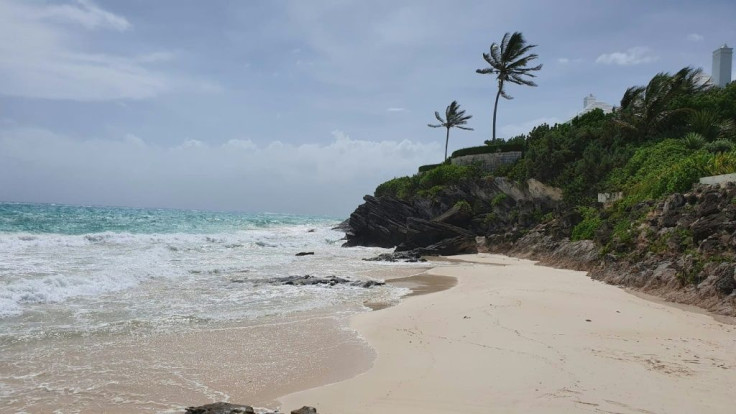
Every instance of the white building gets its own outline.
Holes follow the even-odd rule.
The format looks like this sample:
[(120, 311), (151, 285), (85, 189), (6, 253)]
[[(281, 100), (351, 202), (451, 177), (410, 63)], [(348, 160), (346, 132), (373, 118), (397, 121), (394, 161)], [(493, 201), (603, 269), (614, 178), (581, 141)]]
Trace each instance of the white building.
[(728, 47), (725, 43), (721, 47), (713, 52), (712, 75), (711, 80), (714, 85), (720, 87), (724, 87), (731, 82), (733, 49)]
[(584, 105), (583, 110), (579, 112), (576, 116), (582, 115), (595, 109), (601, 109), (605, 113), (611, 113), (613, 110), (613, 105), (597, 100), (594, 95), (590, 94), (584, 98)]

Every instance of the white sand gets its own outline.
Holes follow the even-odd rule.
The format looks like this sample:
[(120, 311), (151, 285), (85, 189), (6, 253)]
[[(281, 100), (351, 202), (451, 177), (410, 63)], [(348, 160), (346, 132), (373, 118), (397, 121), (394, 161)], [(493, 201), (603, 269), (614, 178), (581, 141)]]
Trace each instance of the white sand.
[(720, 323), (709, 316), (639, 298), (619, 288), (591, 280), (582, 272), (534, 266), (533, 262), (500, 256), (481, 254), (461, 257), (466, 260), (500, 263), (507, 266), (472, 263), (435, 268), (430, 273), (458, 277), (458, 286), (441, 292), (408, 298), (397, 306), (355, 316), (351, 324), (377, 351), (378, 357), (369, 371), (345, 381), (292, 394), (279, 399), (284, 410), (307, 405), (317, 406), (319, 414), (385, 413), (559, 413), (582, 412), (626, 413), (736, 413), (736, 326)]

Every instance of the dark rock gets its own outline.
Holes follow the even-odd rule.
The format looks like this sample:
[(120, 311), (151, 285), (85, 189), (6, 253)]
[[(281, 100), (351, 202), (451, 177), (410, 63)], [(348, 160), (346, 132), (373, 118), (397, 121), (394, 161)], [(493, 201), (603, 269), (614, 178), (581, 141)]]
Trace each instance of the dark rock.
[(222, 402), (214, 403), (196, 407), (188, 407), (186, 410), (186, 414), (255, 414), (253, 407), (245, 405), (239, 405)]
[(347, 219), (345, 220), (336, 226), (331, 229), (333, 230), (345, 232), (347, 232), (350, 230), (349, 219)]
[[(669, 211), (665, 211), (659, 219), (659, 225), (663, 227), (674, 227), (677, 225), (678, 221), (681, 217), (680, 212), (675, 210), (671, 210)], [(658, 223), (653, 223), (651, 224), (655, 225)]]
[(478, 246), (475, 237), (458, 236), (453, 238), (444, 239), (434, 244), (424, 247), (420, 247), (412, 250), (412, 253), (423, 256), (447, 256), (461, 254), (469, 254), (478, 252)]
[(697, 208), (697, 212), (699, 216), (706, 216), (720, 212), (719, 203), (721, 199), (720, 194), (716, 191), (709, 191), (704, 194)]
[(295, 255), (296, 256), (301, 256), (314, 255), (314, 252), (300, 252)]
[[(562, 192), (532, 179), (522, 184), (502, 177), (468, 180), (444, 188), (432, 197), (417, 197), (408, 202), (385, 196), (381, 197), (365, 196), (364, 201), (351, 215), (347, 223), (345, 247), (364, 246), (393, 247), (402, 245), (401, 250), (409, 250), (434, 244), (445, 238), (452, 238), (460, 235), (471, 236), (485, 236), (491, 227), (494, 233), (503, 233), (520, 224), (524, 227), (535, 224), (539, 216), (548, 213), (560, 205)], [(442, 229), (441, 225), (449, 226)]]
[(715, 289), (719, 294), (723, 296), (730, 295), (736, 288), (736, 277), (733, 265), (723, 264), (718, 267), (714, 273), (716, 274), (716, 280), (714, 284)]
[(432, 221), (444, 223), (449, 224), (460, 227), (467, 226), (472, 218), (472, 210), (469, 208), (464, 208), (456, 204), (444, 213), (432, 219)]
[(701, 242), (698, 248), (698, 252), (706, 256), (712, 256), (718, 254), (722, 249), (722, 245), (719, 237), (715, 235), (712, 235), (707, 238)]
[(364, 258), (363, 261), (376, 261), (399, 262), (426, 262), (426, 259), (422, 258), (418, 252), (412, 251), (401, 251), (403, 252), (384, 253), (372, 258)]
[(405, 241), (395, 248), (398, 251), (404, 251), (431, 246), (447, 239), (459, 237), (470, 238), (474, 240), (475, 234), (465, 229), (446, 223), (431, 221), (419, 218), (411, 217), (407, 219), (407, 229)]
[(316, 408), (308, 406), (303, 406), (303, 407), (297, 410), (293, 410), (292, 409), (291, 414), (317, 414), (317, 412)]
[(689, 226), (693, 233), (693, 239), (696, 244), (712, 235), (722, 231), (732, 232), (736, 227), (736, 222), (728, 221), (723, 214), (714, 214), (703, 217), (700, 217)]
[(353, 280), (342, 278), (336, 276), (322, 277), (317, 277), (309, 275), (305, 275), (303, 276), (291, 276), (269, 279), (268, 282), (278, 284), (293, 286), (311, 286), (322, 285), (333, 286), (341, 284), (346, 285), (368, 288), (375, 286), (380, 286), (386, 284), (381, 281), (369, 280), (365, 281), (361, 280)]
[(686, 200), (684, 196), (680, 193), (676, 193), (669, 196), (665, 202), (662, 210), (665, 213), (678, 210), (686, 204)]
[(369, 246), (389, 248), (396, 246), (404, 240), (406, 232), (406, 220), (410, 217), (419, 217), (430, 218), (407, 203), (391, 197), (382, 197), (378, 198), (366, 195), (364, 199), (365, 203), (359, 206), (351, 215), (348, 222), (349, 229), (346, 233), (347, 241), (343, 246), (347, 247), (356, 246)]
[(375, 286), (381, 286), (385, 285), (385, 282), (381, 281), (372, 280), (368, 280), (366, 281), (356, 281), (349, 283), (353, 286), (357, 286), (365, 288), (369, 288)]

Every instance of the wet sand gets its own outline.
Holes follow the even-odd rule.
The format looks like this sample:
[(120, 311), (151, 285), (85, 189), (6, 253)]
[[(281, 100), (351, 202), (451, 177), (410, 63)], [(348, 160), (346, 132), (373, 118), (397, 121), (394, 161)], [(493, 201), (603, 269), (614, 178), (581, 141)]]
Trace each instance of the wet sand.
[(590, 412), (637, 413), (733, 413), (733, 391), (736, 387), (736, 326), (719, 322), (713, 317), (631, 295), (624, 290), (592, 280), (582, 272), (535, 266), (533, 262), (494, 255), (481, 254), (456, 257), (467, 264), (437, 267), (427, 274), (457, 278), (456, 287), (427, 295), (407, 297), (397, 306), (354, 316), (350, 323), (378, 353), (371, 369), (351, 379), (279, 397), (284, 410), (305, 405), (317, 406), (319, 414), (364, 413), (565, 413)]
[[(185, 407), (219, 401), (243, 402), (254, 406), (275, 409), (278, 405), (275, 398), (286, 393), (350, 378), (369, 369), (375, 357), (375, 351), (349, 327), (349, 316), (364, 311), (359, 302), (349, 306), (337, 307), (248, 321), (210, 325), (169, 333), (164, 332), (58, 337), (31, 343), (18, 342), (3, 349), (15, 356), (10, 362), (0, 364), (0, 372), (5, 379), (0, 382), (0, 408), (5, 412), (124, 413), (182, 413)], [(403, 280), (426, 269), (415, 267), (388, 266), (363, 276)], [(4, 388), (21, 391), (3, 396)], [(413, 282), (419, 287), (423, 282)]]

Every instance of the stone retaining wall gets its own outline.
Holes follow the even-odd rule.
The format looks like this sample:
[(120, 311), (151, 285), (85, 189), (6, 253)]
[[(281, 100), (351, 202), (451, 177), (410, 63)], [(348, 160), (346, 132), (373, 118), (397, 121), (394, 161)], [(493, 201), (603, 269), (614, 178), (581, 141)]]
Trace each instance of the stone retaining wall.
[(714, 176), (703, 177), (698, 181), (702, 184), (720, 184), (728, 182), (736, 182), (736, 173), (731, 174), (727, 174)]
[(510, 164), (521, 158), (522, 152), (520, 151), (509, 151), (503, 152), (469, 155), (451, 158), (452, 165), (476, 165), (487, 171), (493, 171), (500, 167), (500, 166)]

